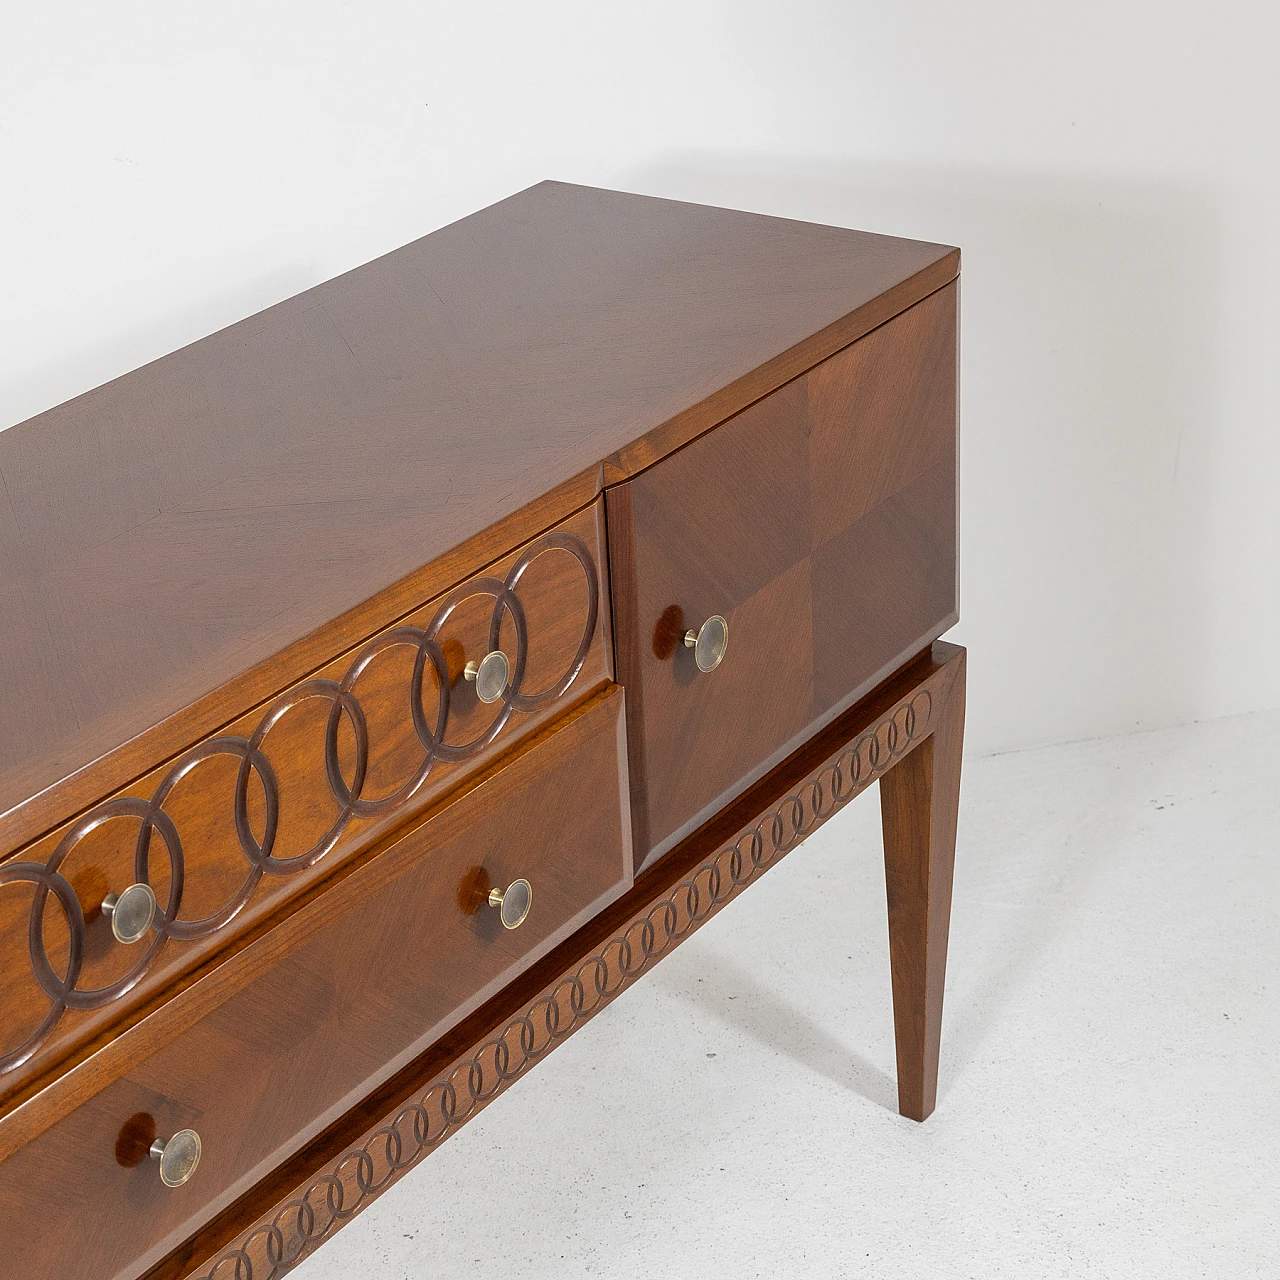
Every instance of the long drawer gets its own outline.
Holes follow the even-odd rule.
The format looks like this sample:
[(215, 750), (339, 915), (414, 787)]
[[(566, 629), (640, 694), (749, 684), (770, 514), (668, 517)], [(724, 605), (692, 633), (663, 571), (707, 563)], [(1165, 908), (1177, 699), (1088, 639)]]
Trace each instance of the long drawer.
[[(285, 945), (278, 929), (261, 940), (270, 964), (258, 974), (251, 948), (236, 958), (240, 971), (254, 975), (213, 1011), (0, 1164), (0, 1239), (4, 1239), (4, 1275), (134, 1278), (627, 888), (631, 869), (622, 692), (603, 692), (289, 918)], [(202, 1155), (188, 1182), (166, 1187), (149, 1146), (188, 1130), (198, 1134)], [(528, 904), (515, 901), (518, 879), (532, 888)], [(489, 904), (492, 888), (506, 891), (501, 905)]]
[[(600, 501), (291, 688), (0, 865), (0, 1103), (39, 1083), (41, 1075), (212, 957), (394, 826), (403, 822), (502, 751), (610, 679), (612, 669)], [(110, 919), (104, 909), (113, 893), (124, 902)], [(154, 922), (141, 930), (149, 910), (147, 888), (154, 894)]]
[(796, 746), (956, 621), (957, 284), (947, 286), (607, 495), (618, 678), (627, 688), (637, 862), (651, 863)]

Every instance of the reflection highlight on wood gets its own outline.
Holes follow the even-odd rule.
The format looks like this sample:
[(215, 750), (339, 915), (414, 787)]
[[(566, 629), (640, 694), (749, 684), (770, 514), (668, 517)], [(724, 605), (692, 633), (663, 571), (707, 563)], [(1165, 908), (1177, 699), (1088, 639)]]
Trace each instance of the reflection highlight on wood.
[[(937, 641), (928, 652), (843, 716), (712, 823), (662, 861), (621, 900), (526, 975), (519, 989), (489, 1005), (298, 1157), (257, 1193), (229, 1211), (176, 1256), (147, 1274), (155, 1280), (279, 1280), (479, 1112), (869, 785), (884, 781), (931, 749), (939, 731), (953, 743), (962, 727), (965, 650)], [(937, 1053), (908, 1065), (908, 1091), (936, 1087)], [(935, 922), (950, 908), (949, 882), (943, 895), (941, 870), (932, 883)], [(958, 793), (958, 756), (947, 746), (944, 757), (957, 771), (946, 792)], [(935, 951), (929, 961), (939, 978), (946, 958)]]
[[(32, 886), (26, 917), (11, 913), (0, 937), (6, 991), (0, 998), (0, 1093), (42, 1049), (71, 1048), (83, 1032), (60, 1033), (64, 1014), (98, 1012), (136, 992), (170, 945), (212, 944), (231, 931), (255, 896), (311, 870), (356, 836), (412, 813), (434, 773), (483, 759), (516, 716), (524, 728), (553, 711), (582, 674), (595, 641), (597, 680), (603, 672), (599, 634), (601, 582), (594, 549), (579, 535), (598, 533), (599, 513), (594, 509), (536, 540), (515, 557), (503, 575), (472, 578), (432, 604), (428, 617), (410, 619), (368, 641), (336, 671), (320, 674), (280, 694), (249, 723), (196, 745), (150, 782), (150, 794), (118, 796), (96, 806), (59, 836), (35, 849), (41, 860), (0, 862), (0, 886)], [(483, 598), (488, 622), (468, 621), (490, 650), (506, 644), (512, 661), (508, 685), (494, 709), (481, 709), (448, 660), (456, 614)], [(110, 879), (90, 858), (111, 853), (118, 890), (133, 882), (152, 884), (159, 904), (153, 927), (137, 946), (112, 949), (107, 930), (93, 930)], [(276, 748), (272, 730), (317, 702), (325, 710), (307, 726), (318, 749), (310, 772), (299, 770), (297, 745)], [(225, 894), (195, 914), (182, 914), (192, 882), (212, 881), (215, 872)], [(392, 744), (400, 774), (389, 783), (378, 766)], [(378, 665), (388, 654), (410, 654), (408, 670)], [(104, 983), (86, 975), (114, 962), (118, 970)], [(166, 973), (179, 971), (185, 961), (166, 955)], [(583, 599), (578, 609), (564, 605), (575, 589)], [(547, 557), (557, 558), (552, 573), (539, 574)], [(58, 936), (52, 947), (45, 938), (51, 925)], [(28, 967), (32, 981), (23, 986), (21, 968)]]

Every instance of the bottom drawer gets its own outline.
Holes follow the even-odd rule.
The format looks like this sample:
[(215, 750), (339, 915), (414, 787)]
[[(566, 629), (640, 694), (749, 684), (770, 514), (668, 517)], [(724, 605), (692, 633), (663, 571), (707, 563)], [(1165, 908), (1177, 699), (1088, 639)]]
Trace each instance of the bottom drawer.
[[(0, 1164), (0, 1238), (4, 1239), (4, 1275), (53, 1279), (136, 1277), (628, 887), (631, 861), (621, 689), (611, 688), (284, 922), (295, 941), (286, 955), (270, 950), (271, 963), (212, 1012)], [(191, 1129), (200, 1135), (201, 1156), (194, 1174), (179, 1187), (164, 1186), (157, 1161), (146, 1154), (152, 1139)], [(507, 887), (519, 876), (533, 888), (527, 916), (516, 928), (503, 927), (502, 907), (488, 905), (489, 887)], [(273, 941), (270, 933), (235, 959), (240, 963)]]

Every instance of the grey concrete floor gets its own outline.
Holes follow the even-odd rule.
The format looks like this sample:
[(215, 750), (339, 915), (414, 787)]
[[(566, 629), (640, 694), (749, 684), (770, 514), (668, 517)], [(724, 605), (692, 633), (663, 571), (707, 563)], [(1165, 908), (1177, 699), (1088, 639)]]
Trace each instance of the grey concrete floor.
[(897, 1117), (878, 800), (864, 794), (299, 1268), (298, 1280), (591, 1277), (1161, 1277), (1280, 1278), (1280, 981), (1280, 712), (968, 761), (963, 789), (938, 1111), (922, 1126)]

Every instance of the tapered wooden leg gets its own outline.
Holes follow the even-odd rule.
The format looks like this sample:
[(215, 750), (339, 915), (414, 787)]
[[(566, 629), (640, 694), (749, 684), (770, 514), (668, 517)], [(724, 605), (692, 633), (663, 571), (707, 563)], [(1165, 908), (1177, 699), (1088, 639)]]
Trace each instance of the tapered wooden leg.
[(919, 1122), (935, 1109), (944, 985), (951, 902), (965, 702), (965, 659), (962, 651), (951, 684), (937, 693), (932, 715), (933, 732), (880, 780), (900, 1113)]

